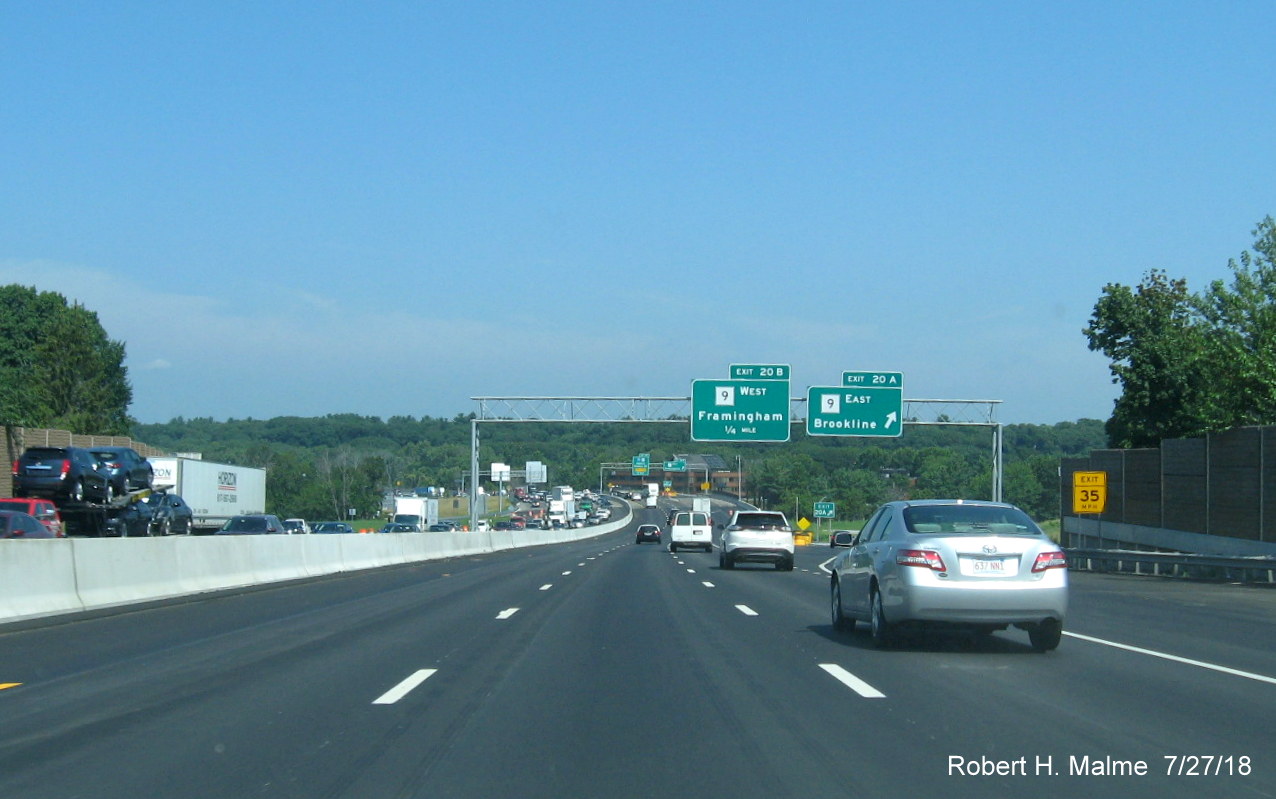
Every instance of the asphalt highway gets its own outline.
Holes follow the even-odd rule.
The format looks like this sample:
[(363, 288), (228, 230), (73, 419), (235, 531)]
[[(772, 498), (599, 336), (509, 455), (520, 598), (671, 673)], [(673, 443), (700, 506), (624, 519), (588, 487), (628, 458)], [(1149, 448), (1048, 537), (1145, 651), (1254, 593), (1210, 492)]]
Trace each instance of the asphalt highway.
[[(631, 528), (582, 542), (393, 568), (0, 630), (0, 733), (0, 795), (7, 799), (91, 797), (349, 797), (768, 797), (1276, 797), (1276, 590), (1073, 573), (1071, 610), (1058, 651), (1033, 653), (1025, 633), (1012, 630), (983, 639), (954, 634), (915, 637), (879, 652), (862, 630), (835, 634), (828, 621), (827, 547), (799, 547), (795, 572), (748, 565), (720, 571), (716, 553), (670, 553), (662, 545), (635, 545)], [(634, 523), (663, 520), (664, 510), (636, 509)]]

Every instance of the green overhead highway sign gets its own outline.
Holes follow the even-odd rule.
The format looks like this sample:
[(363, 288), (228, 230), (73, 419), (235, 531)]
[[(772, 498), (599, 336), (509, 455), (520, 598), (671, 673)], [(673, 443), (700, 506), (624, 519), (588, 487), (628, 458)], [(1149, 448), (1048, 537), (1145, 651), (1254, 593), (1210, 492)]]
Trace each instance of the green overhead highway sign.
[(778, 379), (746, 380), (740, 379), (710, 380), (693, 380), (692, 393), (691, 439), (695, 441), (786, 441), (790, 440), (789, 381)]
[(647, 476), (650, 471), (650, 454), (640, 454), (633, 456), (631, 464), (631, 472), (632, 476)]
[[(863, 436), (896, 437), (902, 433), (902, 376), (898, 373), (844, 373), (844, 381), (851, 375), (861, 375), (867, 378), (864, 382), (857, 382), (852, 386), (813, 386), (808, 389), (807, 435), (816, 436)], [(887, 383), (875, 384), (875, 378), (892, 379), (893, 385)]]
[(671, 471), (684, 472), (687, 470), (687, 463), (685, 459), (674, 459), (676, 460), (664, 461), (663, 464), (663, 470), (667, 472)]

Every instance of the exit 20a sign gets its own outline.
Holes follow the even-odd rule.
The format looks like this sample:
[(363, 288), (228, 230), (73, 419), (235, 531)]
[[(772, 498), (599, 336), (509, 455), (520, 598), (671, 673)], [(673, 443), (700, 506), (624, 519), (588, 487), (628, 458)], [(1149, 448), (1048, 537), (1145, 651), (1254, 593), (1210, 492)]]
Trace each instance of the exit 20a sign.
[(1106, 483), (1107, 473), (1103, 471), (1079, 471), (1073, 473), (1073, 514), (1101, 514), (1105, 510), (1107, 495), (1107, 488)]

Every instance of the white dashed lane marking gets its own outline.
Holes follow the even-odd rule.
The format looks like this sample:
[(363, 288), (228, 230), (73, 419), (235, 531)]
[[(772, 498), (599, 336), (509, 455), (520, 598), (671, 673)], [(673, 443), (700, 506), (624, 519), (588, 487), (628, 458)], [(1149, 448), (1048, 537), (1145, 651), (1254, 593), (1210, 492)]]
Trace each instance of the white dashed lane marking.
[(374, 700), (373, 704), (386, 705), (396, 703), (431, 676), (436, 673), (437, 669), (423, 669), (417, 671), (380, 697)]
[(834, 664), (820, 664), (820, 668), (864, 698), (885, 698), (884, 694), (838, 665)]

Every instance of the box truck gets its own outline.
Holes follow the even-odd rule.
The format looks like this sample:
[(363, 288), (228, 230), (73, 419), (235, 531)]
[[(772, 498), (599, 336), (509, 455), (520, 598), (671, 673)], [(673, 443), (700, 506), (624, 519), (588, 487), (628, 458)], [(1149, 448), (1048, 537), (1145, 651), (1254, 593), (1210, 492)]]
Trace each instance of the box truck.
[(418, 532), (426, 531), (430, 525), (437, 524), (439, 517), (438, 500), (419, 497), (395, 497), (395, 508), (392, 522), (414, 526)]
[(232, 516), (265, 513), (266, 473), (264, 469), (226, 464), (183, 457), (149, 458), (154, 470), (152, 486), (155, 491), (168, 491), (182, 497), (193, 511), (192, 531), (206, 532), (220, 528)]

